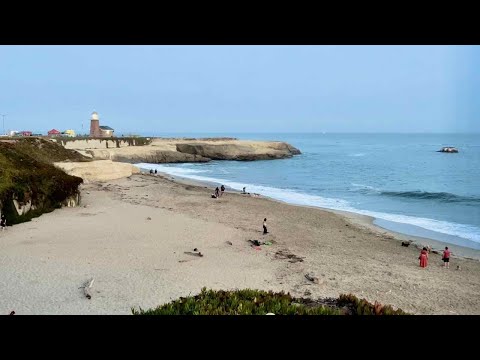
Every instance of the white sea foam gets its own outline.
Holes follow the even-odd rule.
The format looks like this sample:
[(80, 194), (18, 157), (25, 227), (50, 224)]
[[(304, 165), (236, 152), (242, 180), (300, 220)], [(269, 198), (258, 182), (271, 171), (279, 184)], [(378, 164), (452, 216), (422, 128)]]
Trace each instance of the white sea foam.
[[(183, 177), (195, 180), (222, 184), (232, 189), (241, 191), (245, 186), (247, 192), (256, 193), (278, 200), (297, 205), (302, 205), (325, 208), (356, 213), (394, 222), (414, 225), (429, 230), (441, 233), (460, 237), (480, 243), (480, 229), (471, 225), (452, 223), (433, 219), (416, 217), (412, 216), (386, 213), (357, 209), (352, 206), (348, 201), (339, 199), (330, 198), (307, 194), (290, 189), (285, 189), (253, 184), (235, 182), (224, 179), (210, 177), (206, 176), (196, 175), (205, 171), (163, 165), (142, 163), (135, 166), (145, 169), (156, 169), (161, 172), (176, 176)], [(351, 184), (354, 186), (370, 188), (376, 191), (380, 191), (367, 185), (355, 184)]]
[(203, 173), (207, 173), (211, 171), (205, 169), (196, 169), (188, 168), (180, 166), (173, 167), (169, 167), (157, 164), (143, 163), (139, 163), (134, 165), (138, 167), (147, 170), (155, 170), (174, 175), (179, 176), (186, 176), (192, 174)]
[(364, 210), (359, 210), (355, 209), (354, 212), (389, 221), (413, 225), (436, 232), (456, 236), (476, 242), (480, 244), (480, 229), (474, 226), (470, 225), (454, 223), (426, 218), (416, 217), (405, 215), (393, 214), (376, 212)]

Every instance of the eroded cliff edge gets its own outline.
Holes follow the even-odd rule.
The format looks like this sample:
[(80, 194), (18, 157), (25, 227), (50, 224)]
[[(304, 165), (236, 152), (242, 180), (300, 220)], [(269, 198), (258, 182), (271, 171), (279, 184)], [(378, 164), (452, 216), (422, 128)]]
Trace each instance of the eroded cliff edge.
[(80, 177), (68, 175), (63, 171), (53, 166), (53, 161), (70, 161), (81, 162), (89, 160), (77, 152), (62, 147), (47, 140), (32, 138), (28, 139), (8, 140), (0, 140), (0, 213), (6, 217), (7, 225), (11, 225), (27, 221), (42, 214), (63, 206), (77, 206), (80, 201), (79, 185), (83, 182)]

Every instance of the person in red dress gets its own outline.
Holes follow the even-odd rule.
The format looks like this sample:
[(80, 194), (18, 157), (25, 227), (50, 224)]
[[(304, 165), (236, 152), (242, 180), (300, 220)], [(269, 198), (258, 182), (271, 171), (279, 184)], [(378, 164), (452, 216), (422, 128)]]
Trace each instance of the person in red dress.
[(420, 267), (424, 268), (427, 267), (428, 261), (428, 252), (426, 247), (424, 247), (421, 252), (419, 257), (420, 263)]

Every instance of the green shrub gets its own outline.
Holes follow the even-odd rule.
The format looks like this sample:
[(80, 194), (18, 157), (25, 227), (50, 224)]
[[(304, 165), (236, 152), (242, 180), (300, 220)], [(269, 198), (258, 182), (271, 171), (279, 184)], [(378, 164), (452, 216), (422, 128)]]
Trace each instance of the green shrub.
[(313, 301), (309, 299), (294, 299), (290, 294), (269, 292), (249, 289), (232, 291), (210, 290), (203, 288), (200, 294), (176, 300), (153, 309), (145, 310), (132, 308), (132, 315), (264, 315), (268, 313), (279, 315), (360, 315), (366, 314), (385, 315), (407, 314), (401, 310), (394, 310), (389, 306), (383, 306), (377, 303), (373, 304), (369, 303), (365, 299), (360, 300), (353, 295), (341, 295), (339, 299), (329, 299), (325, 301), (328, 305), (322, 304), (322, 301)]
[(390, 305), (383, 305), (377, 302), (373, 304), (364, 299), (359, 299), (352, 294), (347, 294), (349, 295), (341, 294), (337, 302), (339, 306), (343, 306), (349, 308), (353, 316), (354, 315), (409, 315), (401, 309), (394, 310)]
[(295, 300), (290, 294), (269, 292), (248, 289), (233, 291), (222, 291), (208, 290), (204, 287), (199, 295), (182, 298), (150, 310), (138, 310), (132, 309), (133, 315), (264, 315), (268, 313), (287, 315), (331, 315), (340, 314), (340, 311), (326, 307), (321, 306), (313, 308), (295, 302)]

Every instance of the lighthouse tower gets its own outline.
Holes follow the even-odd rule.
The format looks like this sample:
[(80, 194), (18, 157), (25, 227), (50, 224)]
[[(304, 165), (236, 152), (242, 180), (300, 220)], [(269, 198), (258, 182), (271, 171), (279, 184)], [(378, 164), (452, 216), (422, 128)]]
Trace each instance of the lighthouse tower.
[(90, 135), (90, 137), (100, 137), (101, 135), (99, 123), (99, 119), (98, 114), (96, 111), (94, 111), (91, 116)]

